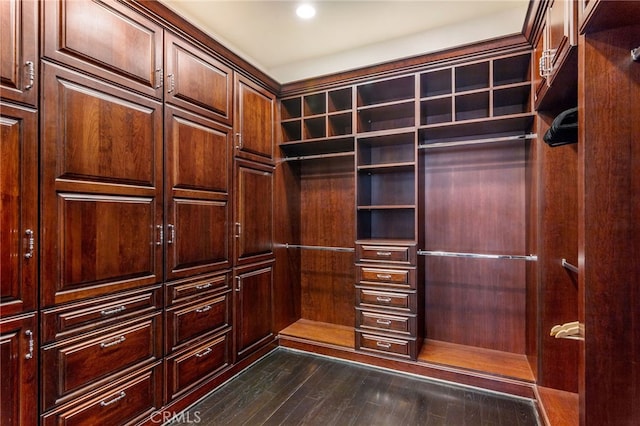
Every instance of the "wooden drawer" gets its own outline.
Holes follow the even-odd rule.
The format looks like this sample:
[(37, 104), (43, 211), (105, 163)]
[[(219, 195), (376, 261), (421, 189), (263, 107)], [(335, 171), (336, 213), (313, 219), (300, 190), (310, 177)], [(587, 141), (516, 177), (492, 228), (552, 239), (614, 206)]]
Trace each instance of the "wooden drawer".
[(229, 291), (218, 296), (199, 301), (196, 303), (178, 305), (173, 308), (166, 311), (166, 351), (170, 352), (175, 350), (186, 344), (191, 340), (198, 337), (218, 332), (231, 325), (231, 292)]
[(412, 340), (399, 339), (375, 335), (358, 331), (356, 331), (356, 348), (358, 349), (407, 358), (416, 359), (416, 342)]
[(416, 293), (412, 292), (408, 293), (400, 292), (393, 292), (381, 291), (356, 287), (356, 306), (380, 308), (393, 309), (409, 312), (416, 313), (417, 307)]
[(147, 418), (161, 408), (163, 404), (162, 379), (162, 364), (158, 363), (153, 366), (134, 373), (112, 383), (105, 387), (81, 397), (42, 416), (42, 426), (67, 425), (130, 425), (135, 424)]
[(416, 316), (391, 315), (383, 313), (356, 309), (356, 320), (357, 328), (362, 329), (371, 329), (381, 331), (387, 331), (393, 333), (403, 334), (408, 336), (415, 337), (417, 329)]
[(167, 358), (166, 364), (167, 378), (167, 395), (170, 401), (221, 372), (231, 364), (232, 350), (232, 337), (230, 329), (223, 334), (189, 347)]
[(397, 263), (411, 265), (415, 265), (416, 259), (416, 250), (415, 246), (409, 247), (410, 246), (362, 245), (358, 244), (356, 249), (357, 251), (357, 257), (360, 261), (369, 262)]
[(44, 410), (65, 402), (91, 389), (108, 383), (119, 375), (125, 374), (162, 358), (162, 314), (158, 312), (139, 319), (85, 335), (58, 342), (42, 348), (42, 404)]
[(192, 279), (176, 281), (167, 284), (166, 299), (167, 306), (171, 306), (175, 304), (197, 299), (201, 299), (222, 291), (231, 289), (230, 284), (230, 273), (211, 275), (204, 278), (200, 276), (197, 280)]
[(155, 287), (124, 293), (113, 296), (93, 299), (79, 303), (49, 309), (42, 311), (41, 318), (42, 339), (44, 344), (70, 337), (134, 318), (162, 309), (162, 289), (159, 285)]
[(415, 289), (416, 285), (415, 273), (415, 269), (405, 269), (377, 268), (362, 266), (358, 267), (358, 282), (363, 283), (410, 289)]

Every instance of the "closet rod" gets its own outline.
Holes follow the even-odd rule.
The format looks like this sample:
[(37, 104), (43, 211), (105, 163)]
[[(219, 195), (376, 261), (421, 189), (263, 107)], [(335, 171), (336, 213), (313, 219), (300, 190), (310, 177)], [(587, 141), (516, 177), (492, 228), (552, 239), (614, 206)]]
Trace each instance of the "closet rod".
[(343, 247), (327, 246), (303, 245), (284, 243), (286, 244), (277, 244), (277, 246), (283, 247), (288, 249), (291, 248), (301, 249), (314, 250), (330, 251), (343, 252), (355, 252), (354, 248)]
[(292, 161), (307, 160), (318, 159), (329, 158), (344, 157), (353, 156), (355, 152), (342, 152), (338, 153), (319, 154), (300, 156), (288, 157), (284, 157), (281, 161)]
[(472, 253), (458, 252), (436, 251), (418, 250), (417, 253), (419, 255), (431, 256), (446, 257), (458, 257), (462, 258), (485, 259), (505, 259), (514, 260), (537, 261), (537, 255), (506, 255), (486, 254)]
[(533, 139), (537, 138), (537, 134), (533, 133), (529, 133), (531, 134), (510, 136), (499, 137), (480, 139), (462, 140), (458, 141), (440, 142), (424, 144), (419, 145), (417, 149), (429, 149), (445, 147), (469, 145), (494, 143), (508, 141), (515, 141)]
[(578, 267), (577, 267), (570, 263), (564, 258), (563, 258), (561, 262), (562, 266), (567, 269), (571, 271), (577, 273), (575, 274), (579, 273)]

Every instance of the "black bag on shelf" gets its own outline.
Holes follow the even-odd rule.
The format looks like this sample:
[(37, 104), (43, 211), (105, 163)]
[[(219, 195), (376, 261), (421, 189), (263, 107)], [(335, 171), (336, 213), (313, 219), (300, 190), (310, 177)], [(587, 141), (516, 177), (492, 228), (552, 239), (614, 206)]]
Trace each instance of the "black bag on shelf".
[(549, 145), (553, 147), (567, 144), (576, 143), (578, 139), (578, 107), (568, 109), (559, 114), (552, 122), (551, 126), (545, 134), (543, 140)]

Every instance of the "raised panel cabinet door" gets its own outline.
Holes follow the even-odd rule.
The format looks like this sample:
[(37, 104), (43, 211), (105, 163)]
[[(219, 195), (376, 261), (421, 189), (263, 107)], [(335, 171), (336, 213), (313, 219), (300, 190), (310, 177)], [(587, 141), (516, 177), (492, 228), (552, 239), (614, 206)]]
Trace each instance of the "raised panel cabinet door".
[(227, 124), (231, 124), (232, 110), (233, 75), (232, 69), (216, 59), (211, 55), (204, 51), (170, 33), (165, 33), (166, 55), (166, 70), (165, 101), (170, 103), (219, 120)]
[(235, 195), (236, 199), (235, 212), (235, 244), (236, 264), (244, 264), (265, 260), (273, 255), (273, 167), (237, 160), (236, 164)]
[(41, 307), (152, 285), (162, 281), (162, 250), (164, 235), (162, 220), (162, 126), (162, 103), (46, 63), (43, 67), (45, 92), (41, 109), (41, 197), (42, 201), (41, 236)]
[(32, 110), (16, 107), (0, 102), (0, 156), (2, 163), (0, 167), (0, 224), (0, 317), (29, 311), (36, 309), (38, 252), (37, 247), (38, 223), (38, 163), (37, 114)]
[(34, 0), (1, 0), (0, 5), (0, 98), (36, 106), (38, 97), (38, 84), (37, 71), (39, 59), (38, 48), (38, 2)]
[(137, 91), (161, 99), (163, 92), (163, 28), (156, 23), (133, 11), (127, 4), (111, 0), (52, 0), (43, 2), (43, 56), (104, 78)]
[(229, 200), (229, 193), (231, 182), (231, 155), (232, 143), (231, 128), (217, 123), (204, 117), (171, 107), (165, 106), (166, 174), (166, 209), (167, 279), (180, 278), (230, 267), (231, 263), (231, 243), (230, 238), (231, 210)]
[(37, 383), (38, 347), (35, 314), (31, 314), (0, 320), (0, 364), (1, 368), (0, 391), (1, 395), (0, 402), (0, 426), (29, 426), (38, 424), (37, 402), (38, 398), (37, 389)]
[(272, 299), (273, 271), (272, 262), (252, 268), (244, 268), (236, 270), (235, 282), (236, 304), (235, 328), (236, 332), (236, 355), (238, 359), (243, 358), (270, 340), (273, 336), (272, 325)]
[(246, 78), (236, 75), (236, 92), (235, 96), (236, 106), (235, 128), (236, 138), (236, 155), (256, 161), (269, 162), (273, 158), (274, 136), (274, 114), (275, 96), (267, 91), (259, 87)]

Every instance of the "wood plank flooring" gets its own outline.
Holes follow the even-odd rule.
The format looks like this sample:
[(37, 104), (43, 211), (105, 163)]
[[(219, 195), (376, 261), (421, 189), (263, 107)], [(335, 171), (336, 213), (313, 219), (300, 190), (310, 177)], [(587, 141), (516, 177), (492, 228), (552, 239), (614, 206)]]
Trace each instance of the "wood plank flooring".
[(171, 423), (172, 426), (193, 424), (206, 425), (384, 425), (515, 426), (540, 426), (532, 401), (436, 382), (330, 358), (278, 348), (177, 417), (178, 421)]

